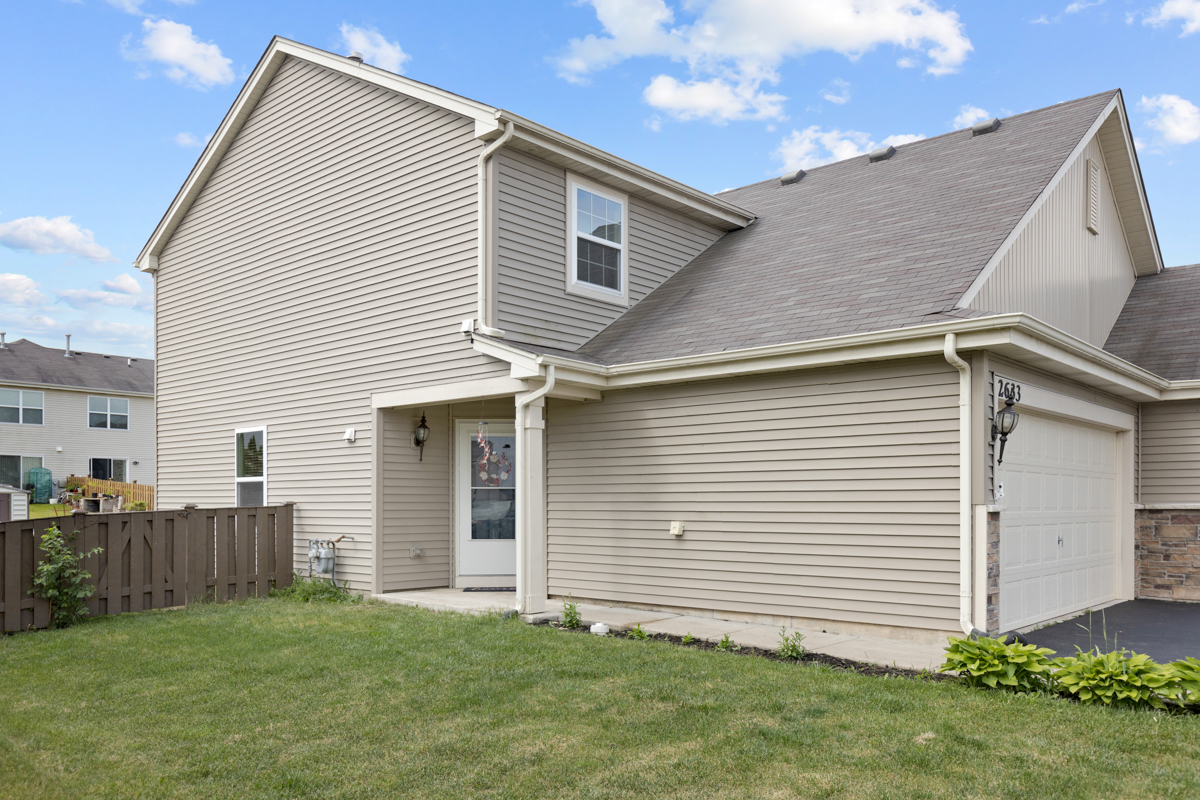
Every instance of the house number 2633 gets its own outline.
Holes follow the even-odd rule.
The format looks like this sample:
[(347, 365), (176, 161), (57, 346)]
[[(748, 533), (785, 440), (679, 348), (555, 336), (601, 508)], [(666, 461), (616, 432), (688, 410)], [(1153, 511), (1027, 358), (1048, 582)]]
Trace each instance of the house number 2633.
[(1001, 379), (998, 382), (998, 387), (997, 396), (1005, 400), (1010, 400), (1015, 403), (1021, 402), (1021, 385), (1015, 382)]

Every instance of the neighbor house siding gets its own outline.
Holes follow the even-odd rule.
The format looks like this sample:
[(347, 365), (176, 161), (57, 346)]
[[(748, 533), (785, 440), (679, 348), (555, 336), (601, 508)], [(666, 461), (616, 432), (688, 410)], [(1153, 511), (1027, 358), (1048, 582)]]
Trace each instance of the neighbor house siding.
[[(1007, 252), (969, 306), (974, 309), (996, 312), (1024, 312), (1097, 346), (1103, 346), (1133, 286), (1136, 276), (1098, 141), (1094, 138), (1073, 164)], [(1088, 158), (1100, 163), (1100, 218), (1099, 235), (1087, 231)]]
[[(471, 120), (297, 59), (286, 60), (159, 258), (157, 301), (159, 506), (177, 507), (189, 502), (218, 507), (234, 503), (234, 428), (267, 424), (267, 502), (296, 501), (296, 564), (303, 566), (309, 537), (346, 534), (355, 538), (339, 547), (339, 574), (365, 590), (371, 584), (371, 392), (507, 374), (507, 366), (475, 353), (457, 323), (473, 314), (476, 296), (476, 159), (480, 150)], [(345, 429), (356, 428), (356, 442), (342, 441)]]
[[(603, 402), (580, 404), (552, 401), (547, 428), (549, 586), (553, 595), (648, 605), (944, 630), (958, 628), (958, 374), (939, 358), (606, 393)], [(681, 539), (668, 533), (673, 519), (686, 525)]]
[(1146, 403), (1141, 406), (1140, 419), (1140, 503), (1149, 507), (1159, 504), (1200, 504), (1200, 401), (1186, 401)]
[[(72, 391), (49, 388), (7, 387), (0, 383), (0, 388), (17, 388), (44, 393), (44, 422), (42, 426), (32, 425), (0, 424), (0, 455), (40, 456), (55, 480), (65, 480), (69, 475), (85, 476), (89, 474), (89, 459), (94, 458), (129, 459), (130, 480), (153, 485), (155, 478), (155, 404), (152, 398), (130, 396), (104, 390), (86, 391)], [(110, 397), (124, 397), (130, 401), (129, 430), (96, 429), (88, 426), (87, 400), (89, 396)]]
[[(626, 311), (625, 307), (571, 294), (566, 292), (567, 230), (566, 170), (517, 151), (503, 150), (497, 155), (496, 226), (497, 319), (500, 328), (517, 340), (574, 350)], [(630, 195), (628, 243), (630, 306), (634, 305), (720, 237), (722, 231)]]

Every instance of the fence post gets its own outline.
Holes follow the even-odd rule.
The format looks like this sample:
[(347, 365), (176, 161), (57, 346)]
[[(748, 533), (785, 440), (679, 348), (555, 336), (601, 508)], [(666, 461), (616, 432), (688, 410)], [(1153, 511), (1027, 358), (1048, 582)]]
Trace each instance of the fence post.
[(185, 504), (184, 509), (187, 548), (186, 579), (182, 581), (184, 604), (207, 599), (207, 569), (211, 554), (207, 552), (205, 522), (206, 515), (200, 511), (196, 504)]
[(294, 548), (294, 501), (288, 501), (282, 506), (281, 513), (277, 515), (275, 528), (276, 548), (276, 576), (275, 585), (277, 589), (282, 589), (291, 585), (293, 576)]

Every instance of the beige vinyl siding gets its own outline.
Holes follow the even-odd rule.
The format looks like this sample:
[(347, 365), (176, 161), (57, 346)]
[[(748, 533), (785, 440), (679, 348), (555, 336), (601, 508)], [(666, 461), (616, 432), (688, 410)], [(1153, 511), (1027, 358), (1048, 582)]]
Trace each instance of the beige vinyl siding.
[[(567, 229), (566, 170), (520, 152), (504, 149), (497, 154), (496, 234), (497, 308), (498, 325), (513, 339), (574, 350), (626, 311), (626, 307), (566, 293)], [(719, 238), (722, 231), (630, 195), (628, 245), (630, 307), (636, 303)]]
[[(44, 425), (0, 424), (0, 455), (39, 456), (43, 458), (43, 466), (51, 470), (54, 479), (61, 480), (71, 475), (86, 476), (89, 472), (89, 458), (128, 459), (129, 480), (152, 485), (155, 479), (155, 407), (153, 398), (136, 397), (98, 390), (92, 392), (63, 390), (46, 387), (34, 390), (24, 387), (8, 387), (0, 383), (0, 388), (19, 388), (25, 391), (42, 391), (44, 395)], [(89, 396), (127, 398), (130, 404), (129, 430), (96, 429), (88, 426), (87, 400)]]
[[(1097, 346), (1103, 346), (1131, 290), (1136, 276), (1098, 141), (1094, 138), (1073, 164), (968, 306), (975, 309), (997, 312), (1024, 312)], [(1100, 231), (1098, 235), (1087, 231), (1088, 158), (1101, 164)]]
[(1200, 401), (1142, 403), (1140, 414), (1140, 503), (1151, 507), (1156, 503), (1178, 504), (1185, 503), (1200, 503)]
[[(267, 424), (267, 502), (296, 501), (296, 564), (303, 567), (309, 537), (348, 534), (355, 539), (339, 547), (339, 570), (356, 588), (369, 589), (371, 550), (371, 392), (508, 374), (506, 366), (475, 353), (459, 331), (459, 320), (474, 315), (476, 275), (475, 163), (480, 147), (470, 120), (294, 58), (286, 60), (161, 255), (157, 277), (159, 506), (228, 505), (234, 501), (233, 429)], [(345, 429), (356, 428), (356, 442), (342, 441)]]
[[(603, 402), (580, 404), (552, 401), (547, 428), (549, 586), (551, 594), (628, 603), (944, 630), (955, 630), (958, 610), (958, 375), (941, 359), (919, 360), (605, 393)], [(672, 520), (684, 521), (685, 535), (677, 539), (668, 532)]]

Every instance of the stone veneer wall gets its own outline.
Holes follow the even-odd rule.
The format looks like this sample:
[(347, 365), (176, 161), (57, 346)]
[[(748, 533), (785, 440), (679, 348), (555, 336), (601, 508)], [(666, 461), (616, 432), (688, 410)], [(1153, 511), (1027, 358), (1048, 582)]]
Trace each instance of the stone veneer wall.
[(1178, 510), (1145, 508), (1136, 510), (1135, 578), (1136, 596), (1140, 598), (1182, 601), (1200, 601), (1200, 510)]
[(993, 634), (999, 632), (999, 560), (1000, 538), (1000, 512), (988, 512), (987, 519), (987, 609), (986, 633)]

